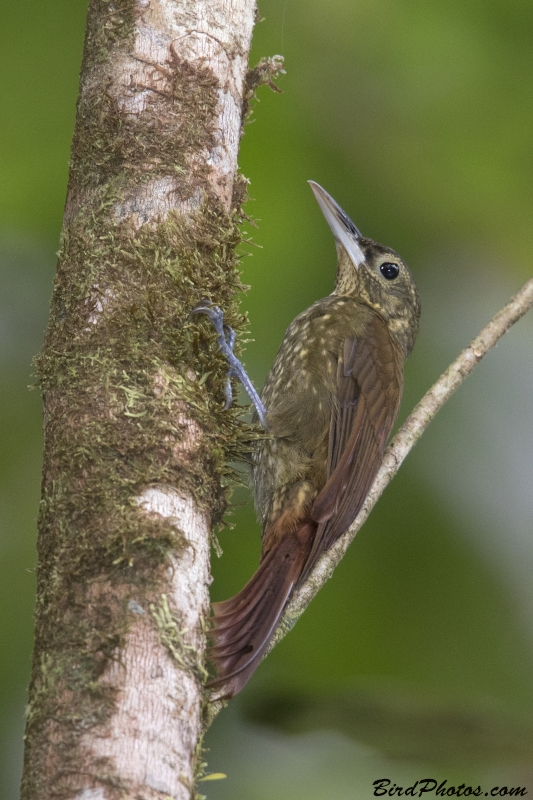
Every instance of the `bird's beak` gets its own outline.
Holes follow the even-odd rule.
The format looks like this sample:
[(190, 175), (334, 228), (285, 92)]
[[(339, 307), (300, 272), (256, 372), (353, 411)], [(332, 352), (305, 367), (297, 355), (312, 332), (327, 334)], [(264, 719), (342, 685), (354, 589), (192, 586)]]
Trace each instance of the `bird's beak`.
[(360, 245), (361, 233), (349, 217), (330, 195), (318, 184), (311, 180), (308, 182), (337, 242), (345, 249), (356, 268), (365, 261), (365, 255)]

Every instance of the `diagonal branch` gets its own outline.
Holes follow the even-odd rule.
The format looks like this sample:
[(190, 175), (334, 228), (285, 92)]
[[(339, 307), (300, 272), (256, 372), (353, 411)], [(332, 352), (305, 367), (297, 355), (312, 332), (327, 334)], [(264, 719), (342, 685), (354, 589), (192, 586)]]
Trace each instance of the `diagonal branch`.
[(388, 446), (382, 464), (361, 511), (350, 528), (319, 561), (306, 582), (293, 596), (286, 610), (270, 646), (269, 651), (277, 644), (294, 625), (323, 585), (330, 577), (386, 487), (395, 475), (405, 458), (438, 412), (486, 354), (499, 340), (533, 305), (533, 277), (516, 294), (493, 318), (488, 324), (460, 354), (425, 395), (415, 408)]

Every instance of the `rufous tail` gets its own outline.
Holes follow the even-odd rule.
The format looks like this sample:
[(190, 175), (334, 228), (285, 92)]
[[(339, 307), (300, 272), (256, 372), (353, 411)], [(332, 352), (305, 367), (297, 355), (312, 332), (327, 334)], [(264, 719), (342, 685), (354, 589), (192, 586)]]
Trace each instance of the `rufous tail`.
[(231, 599), (211, 605), (214, 611), (212, 636), (214, 644), (208, 651), (208, 657), (216, 669), (216, 676), (207, 686), (214, 689), (218, 698), (230, 698), (241, 690), (254, 672), (267, 648), (277, 624), (306, 563), (316, 530), (316, 523), (310, 522), (293, 532), (286, 533), (265, 555), (258, 569), (243, 589)]

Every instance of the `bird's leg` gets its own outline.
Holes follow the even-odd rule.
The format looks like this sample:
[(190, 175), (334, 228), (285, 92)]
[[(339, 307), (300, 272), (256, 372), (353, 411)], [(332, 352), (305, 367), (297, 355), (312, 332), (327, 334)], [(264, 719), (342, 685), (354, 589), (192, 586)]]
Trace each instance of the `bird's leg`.
[(217, 306), (204, 301), (192, 310), (191, 315), (200, 313), (208, 315), (217, 333), (217, 340), (220, 348), (227, 360), (229, 367), (225, 389), (225, 395), (226, 399), (225, 408), (229, 408), (233, 402), (231, 383), (231, 378), (234, 377), (238, 379), (250, 398), (257, 412), (260, 423), (267, 430), (266, 409), (259, 395), (240, 360), (236, 357), (233, 351), (236, 338), (235, 332), (231, 327), (224, 323), (224, 316), (222, 310)]

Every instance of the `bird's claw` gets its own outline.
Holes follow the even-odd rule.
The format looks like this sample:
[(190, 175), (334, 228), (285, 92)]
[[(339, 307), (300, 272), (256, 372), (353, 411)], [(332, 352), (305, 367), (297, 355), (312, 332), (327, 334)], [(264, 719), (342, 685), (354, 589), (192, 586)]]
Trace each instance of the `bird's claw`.
[(204, 300), (190, 312), (189, 318), (196, 314), (206, 314), (212, 323), (217, 334), (217, 340), (220, 348), (227, 360), (229, 367), (224, 392), (226, 400), (224, 407), (225, 411), (231, 407), (233, 400), (231, 377), (237, 378), (245, 389), (255, 407), (262, 426), (267, 430), (266, 409), (239, 359), (235, 355), (233, 351), (236, 339), (236, 333), (229, 325), (225, 324), (223, 311), (217, 306), (209, 301)]
[(219, 337), (223, 337), (226, 344), (232, 352), (236, 341), (236, 333), (232, 328), (224, 323), (224, 315), (221, 309), (210, 301), (204, 300), (189, 313), (189, 320), (192, 315), (203, 313), (207, 315), (212, 323)]

